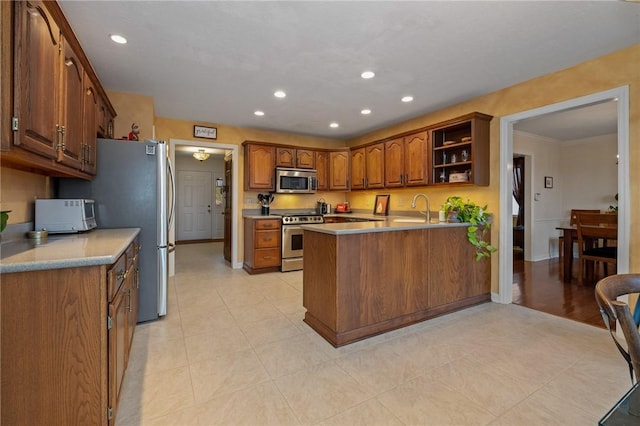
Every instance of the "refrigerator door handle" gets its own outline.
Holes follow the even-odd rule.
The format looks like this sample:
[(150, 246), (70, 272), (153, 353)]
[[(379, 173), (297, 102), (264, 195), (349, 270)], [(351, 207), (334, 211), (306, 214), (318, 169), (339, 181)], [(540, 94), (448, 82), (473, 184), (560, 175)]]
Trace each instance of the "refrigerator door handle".
[(168, 246), (168, 253), (171, 253), (175, 251), (175, 244), (173, 243), (169, 243)]
[(168, 230), (170, 230), (172, 226), (175, 212), (176, 202), (176, 183), (174, 178), (174, 174), (172, 164), (170, 158), (167, 158), (167, 162), (169, 178), (171, 182), (171, 207), (169, 212), (168, 223)]

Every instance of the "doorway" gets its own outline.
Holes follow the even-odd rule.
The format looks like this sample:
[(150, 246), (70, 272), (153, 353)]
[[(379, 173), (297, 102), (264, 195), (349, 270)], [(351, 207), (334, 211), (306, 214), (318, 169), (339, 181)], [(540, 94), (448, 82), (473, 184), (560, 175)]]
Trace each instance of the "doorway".
[[(229, 191), (224, 194), (228, 199), (228, 204), (230, 228), (230, 233), (229, 246), (231, 268), (238, 269), (242, 268), (242, 263), (238, 262), (238, 225), (239, 221), (238, 214), (238, 203), (239, 197), (237, 192), (239, 177), (237, 166), (228, 171), (230, 175), (220, 176), (215, 176), (216, 186), (219, 178), (225, 179), (230, 178), (230, 183), (220, 190), (221, 194), (228, 187)], [(239, 149), (238, 145), (228, 144), (213, 142), (205, 142), (194, 140), (172, 139), (170, 141), (169, 153), (172, 163), (175, 164), (176, 154), (176, 149), (189, 147), (193, 147), (194, 151), (200, 148), (220, 150), (225, 156), (225, 160), (230, 159), (237, 159), (239, 156)], [(175, 270), (175, 256), (170, 256), (169, 262), (170, 276)], [(176, 230), (175, 225), (169, 230), (170, 241), (176, 241)], [(225, 204), (221, 209), (221, 213), (227, 209)], [(179, 197), (180, 193), (175, 195)]]
[[(619, 223), (618, 232), (618, 273), (626, 273), (629, 269), (629, 236), (630, 230), (629, 217), (630, 213), (629, 200), (629, 161), (628, 157), (629, 149), (629, 90), (627, 85), (618, 88), (507, 116), (501, 118), (500, 133), (500, 218), (511, 218), (513, 185), (512, 175), (513, 165), (513, 140), (514, 124), (526, 119), (612, 100), (617, 101), (617, 143), (619, 159), (618, 168), (618, 219)], [(499, 241), (501, 249), (499, 253), (499, 294), (492, 294), (492, 300), (501, 303), (512, 303), (513, 297), (513, 232), (511, 220), (500, 220)]]

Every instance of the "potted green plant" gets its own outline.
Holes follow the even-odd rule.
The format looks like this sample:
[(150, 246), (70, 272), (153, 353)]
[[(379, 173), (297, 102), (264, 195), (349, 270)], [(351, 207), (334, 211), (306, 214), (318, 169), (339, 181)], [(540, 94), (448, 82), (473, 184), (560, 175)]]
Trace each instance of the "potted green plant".
[(486, 212), (487, 205), (481, 207), (468, 199), (466, 201), (458, 196), (449, 196), (443, 204), (442, 208), (448, 221), (466, 222), (471, 224), (467, 229), (467, 235), (469, 242), (476, 248), (476, 260), (478, 261), (485, 257), (490, 257), (490, 254), (498, 250), (486, 241), (485, 237), (490, 230), (490, 221), (491, 215)]
[(11, 211), (0, 211), (0, 232), (3, 232), (7, 225), (9, 214)]

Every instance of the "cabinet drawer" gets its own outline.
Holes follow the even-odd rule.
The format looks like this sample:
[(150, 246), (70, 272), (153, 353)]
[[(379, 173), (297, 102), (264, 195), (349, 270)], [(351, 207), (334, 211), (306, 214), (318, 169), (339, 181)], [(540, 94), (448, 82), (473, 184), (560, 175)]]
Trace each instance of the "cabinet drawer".
[(126, 258), (128, 257), (124, 253), (111, 267), (108, 272), (108, 293), (107, 297), (108, 301), (111, 301), (124, 281), (126, 273), (127, 265)]
[(281, 234), (279, 230), (268, 230), (264, 231), (255, 231), (255, 246), (257, 249), (266, 248), (274, 248), (280, 246), (280, 240)]
[(280, 248), (267, 248), (263, 249), (255, 249), (254, 266), (255, 268), (259, 268), (276, 266), (280, 265)]
[(280, 219), (259, 219), (255, 221), (255, 229), (258, 230), (279, 229), (280, 227)]

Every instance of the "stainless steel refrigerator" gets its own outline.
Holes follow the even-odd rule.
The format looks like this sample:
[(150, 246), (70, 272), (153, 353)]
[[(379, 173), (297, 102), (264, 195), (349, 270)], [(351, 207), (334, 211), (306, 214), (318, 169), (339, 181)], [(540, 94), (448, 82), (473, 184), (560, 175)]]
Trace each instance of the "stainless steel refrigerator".
[(141, 228), (140, 241), (141, 247), (139, 269), (140, 267), (139, 322), (154, 320), (167, 313), (168, 252), (170, 245), (168, 241), (168, 233), (175, 209), (175, 181), (170, 161), (167, 154), (167, 144), (162, 141), (147, 140), (143, 142), (126, 141), (106, 139), (97, 139), (97, 176), (91, 181), (61, 178), (56, 180), (54, 188), (59, 198), (90, 198), (95, 200), (97, 228), (116, 228), (137, 227)]

